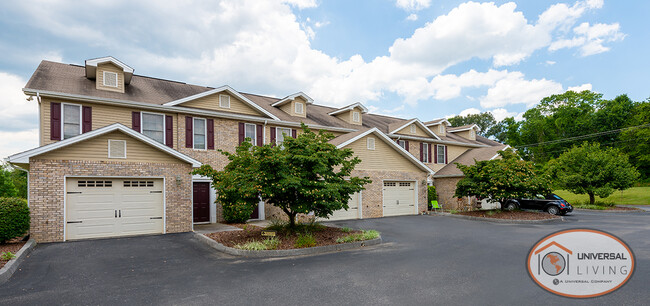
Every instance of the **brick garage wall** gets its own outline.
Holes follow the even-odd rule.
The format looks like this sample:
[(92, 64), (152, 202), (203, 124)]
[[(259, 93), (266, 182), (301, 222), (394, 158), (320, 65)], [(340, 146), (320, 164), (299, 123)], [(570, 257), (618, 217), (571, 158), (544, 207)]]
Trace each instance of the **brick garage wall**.
[[(39, 242), (47, 242), (64, 241), (64, 194), (65, 176), (128, 176), (165, 177), (166, 213), (166, 233), (187, 232), (192, 230), (191, 174), (189, 174), (192, 169), (190, 164), (147, 163), (131, 163), (91, 161), (43, 160), (30, 160), (30, 178), (29, 185), (31, 224), (30, 232), (32, 238)], [(181, 177), (181, 183), (177, 186), (176, 177)]]
[(450, 177), (448, 178), (434, 178), (433, 183), (436, 188), (436, 192), (438, 196), (438, 201), (443, 209), (450, 209), (459, 210), (461, 207), (466, 206), (471, 204), (474, 208), (476, 205), (476, 199), (472, 197), (468, 201), (468, 197), (463, 197), (461, 201), (458, 201), (458, 198), (454, 196), (457, 184), (463, 177)]

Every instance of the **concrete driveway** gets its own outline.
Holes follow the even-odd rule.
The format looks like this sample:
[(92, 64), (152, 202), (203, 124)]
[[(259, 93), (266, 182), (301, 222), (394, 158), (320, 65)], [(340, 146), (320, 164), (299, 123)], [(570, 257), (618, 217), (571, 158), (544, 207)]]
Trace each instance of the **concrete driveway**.
[[(0, 304), (25, 305), (62, 304), (182, 304), (186, 305), (203, 304), (280, 304), (284, 305), (307, 304), (339, 305), (344, 304), (388, 305), (439, 304), (487, 305), (506, 304), (603, 304), (646, 305), (650, 297), (647, 285), (650, 281), (650, 213), (602, 213), (581, 211), (567, 217), (568, 221), (560, 224), (534, 225), (497, 224), (437, 216), (416, 216), (334, 222), (341, 225), (380, 230), (386, 244), (361, 250), (286, 259), (246, 259), (227, 256), (206, 247), (193, 238), (192, 234), (180, 234), (48, 244), (39, 245), (12, 278), (0, 288)], [(541, 237), (558, 229), (585, 227), (605, 230), (619, 236), (631, 246), (637, 257), (637, 269), (628, 284), (612, 294), (590, 300), (579, 300), (557, 297), (536, 286), (528, 276), (524, 264), (529, 249)]]

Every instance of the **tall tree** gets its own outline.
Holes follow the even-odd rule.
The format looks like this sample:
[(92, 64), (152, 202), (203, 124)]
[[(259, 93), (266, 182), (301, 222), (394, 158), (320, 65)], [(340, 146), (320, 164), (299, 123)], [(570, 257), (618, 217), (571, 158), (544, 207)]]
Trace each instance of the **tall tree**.
[(490, 129), (497, 123), (494, 117), (491, 113), (487, 112), (476, 114), (469, 114), (465, 116), (460, 116), (460, 115), (449, 118), (448, 120), (452, 126), (461, 126), (465, 125), (476, 124), (480, 129), (479, 135), (480, 134), (487, 137), (493, 136), (490, 133)]
[(17, 194), (17, 190), (15, 186), (13, 181), (11, 172), (6, 165), (0, 164), (0, 197), (15, 197)]
[(596, 143), (584, 143), (580, 146), (575, 146), (548, 164), (548, 170), (557, 187), (579, 194), (588, 194), (590, 199), (590, 204), (594, 204), (595, 199), (595, 195), (605, 198), (612, 194), (616, 190), (623, 190), (633, 186), (634, 182), (638, 179), (639, 175), (638, 171), (628, 161), (628, 156), (616, 149), (612, 148), (601, 148), (600, 144)]
[(641, 177), (645, 180), (650, 179), (650, 126), (646, 126), (650, 123), (650, 97), (644, 102), (636, 104), (633, 111), (634, 114), (631, 119), (630, 126), (635, 127), (622, 131), (620, 137), (620, 145), (630, 158), (630, 162), (637, 167), (641, 174)]

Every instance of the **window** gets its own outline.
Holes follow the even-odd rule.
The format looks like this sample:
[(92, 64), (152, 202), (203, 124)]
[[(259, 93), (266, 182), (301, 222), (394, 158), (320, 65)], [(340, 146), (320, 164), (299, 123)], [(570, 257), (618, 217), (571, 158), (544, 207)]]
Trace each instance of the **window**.
[(124, 140), (110, 140), (109, 138), (108, 143), (108, 157), (111, 158), (122, 158), (122, 159), (126, 158), (126, 141)]
[(152, 187), (154, 186), (154, 182), (152, 181), (124, 181), (123, 184), (124, 187)]
[(440, 124), (439, 127), (439, 132), (440, 134), (444, 134), (445, 133), (445, 129), (443, 124)]
[(443, 145), (437, 145), (437, 163), (440, 164), (444, 164), (445, 162), (445, 146)]
[(63, 104), (63, 126), (62, 124), (63, 131), (63, 140), (81, 134), (81, 106), (72, 104)]
[(219, 104), (221, 108), (230, 108), (230, 96), (226, 95), (219, 95)]
[(118, 87), (118, 74), (114, 72), (104, 71), (103, 72), (103, 85), (109, 87)]
[(204, 150), (206, 149), (206, 120), (201, 118), (193, 118), (193, 149)]
[(112, 187), (112, 181), (78, 181), (78, 187)]
[(354, 113), (353, 111), (353, 121), (356, 122), (360, 122), (360, 113), (355, 111)]
[(474, 129), (470, 129), (469, 134), (470, 139), (474, 139), (475, 137), (475, 133)]
[(405, 144), (407, 143), (403, 140), (398, 140), (398, 142), (397, 142), (399, 146), (405, 149), (406, 149)]
[(415, 124), (414, 124), (410, 126), (410, 132), (413, 134), (417, 133), (416, 132), (416, 128)]
[(141, 113), (142, 119), (142, 134), (151, 138), (159, 142), (164, 144), (164, 132), (165, 130), (164, 115), (159, 114), (145, 113)]
[(423, 143), (422, 150), (423, 150), (422, 154), (423, 160), (421, 160), (425, 163), (430, 163), (431, 161), (431, 159), (429, 155), (429, 148), (430, 144), (428, 143)]
[(397, 183), (395, 182), (384, 182), (384, 186), (387, 187), (393, 187), (397, 186)]
[(399, 185), (401, 187), (410, 187), (411, 185), (411, 183), (409, 182), (400, 182)]
[(251, 143), (253, 146), (257, 145), (256, 136), (256, 125), (254, 124), (247, 124), (249, 123), (245, 124), (245, 138), (249, 138), (251, 139)]
[(373, 138), (367, 138), (367, 149), (370, 150), (375, 150), (375, 139)]
[(292, 130), (289, 128), (282, 128), (278, 127), (277, 129), (276, 127), (276, 144), (281, 145), (284, 141), (285, 137), (292, 137)]
[(295, 104), (295, 113), (298, 114), (303, 114), (303, 103), (297, 102)]

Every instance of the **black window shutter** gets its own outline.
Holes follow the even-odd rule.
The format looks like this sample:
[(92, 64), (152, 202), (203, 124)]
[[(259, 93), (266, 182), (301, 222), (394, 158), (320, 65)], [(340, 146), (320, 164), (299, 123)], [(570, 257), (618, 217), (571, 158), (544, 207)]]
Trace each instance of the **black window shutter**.
[(438, 163), (438, 155), (437, 151), (438, 147), (437, 145), (434, 145), (434, 160), (433, 158), (434, 163)]
[(173, 117), (169, 115), (165, 115), (165, 144), (169, 147), (173, 148)]
[(409, 141), (405, 141), (405, 150), (408, 151), (409, 151)]
[(420, 161), (423, 161), (423, 144), (424, 143), (420, 142)]
[(239, 125), (239, 144), (243, 143), (245, 138), (245, 124), (240, 122)]
[(446, 164), (448, 163), (448, 159), (447, 155), (448, 149), (447, 151), (447, 146), (444, 146), (445, 163)]
[(83, 106), (82, 109), (82, 133), (90, 132), (92, 129), (92, 108), (89, 106)]
[(296, 129), (292, 129), (292, 138), (295, 138), (293, 139), (297, 138), (297, 131)]
[(270, 130), (270, 143), (273, 145), (276, 141), (276, 129), (278, 128), (274, 127), (271, 127)]
[(429, 158), (428, 162), (431, 163), (432, 159), (432, 148), (431, 150), (432, 144), (429, 144), (428, 147), (428, 152)]
[(50, 103), (50, 132), (51, 140), (61, 140), (61, 103)]
[(257, 140), (257, 146), (262, 146), (263, 144), (263, 127), (262, 125), (258, 125), (256, 126), (257, 130), (256, 136)]
[(207, 119), (207, 148), (210, 149), (214, 149), (214, 120), (212, 119)]
[(138, 132), (141, 132), (141, 123), (140, 112), (132, 112), (132, 129)]
[(186, 118), (185, 123), (186, 147), (188, 148), (192, 148), (193, 146), (193, 118), (189, 116), (184, 117)]

